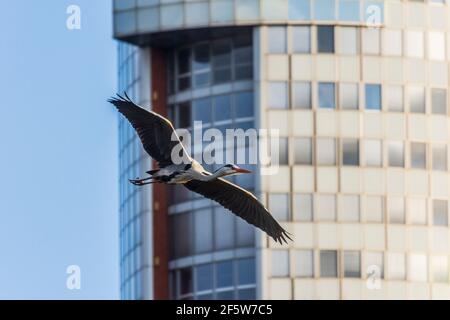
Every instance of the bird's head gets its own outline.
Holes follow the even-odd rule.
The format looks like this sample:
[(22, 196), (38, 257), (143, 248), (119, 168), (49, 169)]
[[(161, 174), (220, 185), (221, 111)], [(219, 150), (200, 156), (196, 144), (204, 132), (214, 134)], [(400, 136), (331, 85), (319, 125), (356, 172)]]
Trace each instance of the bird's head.
[(247, 173), (251, 173), (251, 171), (241, 168), (238, 166), (234, 164), (227, 164), (217, 170), (216, 172), (218, 173), (222, 176), (227, 176), (241, 174)]

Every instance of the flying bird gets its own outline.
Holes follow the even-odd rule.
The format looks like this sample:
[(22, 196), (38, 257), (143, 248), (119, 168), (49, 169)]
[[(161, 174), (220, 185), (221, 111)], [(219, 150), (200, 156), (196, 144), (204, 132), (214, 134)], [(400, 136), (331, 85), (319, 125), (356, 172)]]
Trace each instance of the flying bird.
[[(136, 131), (143, 145), (144, 150), (158, 163), (159, 169), (152, 170), (145, 172), (151, 176), (149, 178), (129, 180), (136, 186), (142, 186), (153, 183), (180, 184), (188, 189), (214, 201), (221, 205), (249, 223), (261, 229), (276, 241), (280, 243), (287, 243), (287, 239), (291, 240), (287, 231), (282, 228), (266, 208), (258, 200), (252, 193), (222, 178), (227, 176), (250, 173), (251, 172), (234, 164), (227, 164), (212, 173), (204, 169), (202, 165), (190, 157), (179, 138), (171, 122), (159, 114), (142, 108), (134, 103), (125, 92), (125, 97), (118, 95), (108, 100), (131, 124)], [(183, 163), (177, 164), (172, 161), (172, 151), (175, 147), (179, 151)]]

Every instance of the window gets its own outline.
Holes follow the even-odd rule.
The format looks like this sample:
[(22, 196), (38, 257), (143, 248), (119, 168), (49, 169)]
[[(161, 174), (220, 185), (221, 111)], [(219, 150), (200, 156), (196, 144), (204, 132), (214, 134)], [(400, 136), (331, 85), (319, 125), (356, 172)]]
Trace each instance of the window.
[(310, 27), (306, 26), (294, 26), (293, 28), (292, 26), (293, 48), (293, 52), (296, 53), (310, 53), (311, 51)]
[(181, 295), (184, 295), (189, 294), (193, 292), (193, 288), (192, 269), (190, 268), (182, 268), (184, 269), (180, 269), (180, 291)]
[(381, 167), (382, 165), (382, 144), (381, 140), (367, 140), (364, 142), (365, 152), (365, 156), (366, 166), (375, 167)]
[(300, 109), (311, 109), (311, 83), (307, 82), (296, 82), (292, 83), (292, 98), (293, 108)]
[(428, 270), (427, 265), (427, 256), (424, 254), (410, 254), (408, 260), (408, 277), (410, 281), (421, 282), (426, 282), (427, 280), (427, 274)]
[(369, 54), (376, 55), (380, 54), (380, 31), (379, 29), (371, 28), (363, 28), (362, 31), (362, 50), (364, 54)]
[(405, 280), (406, 278), (406, 263), (405, 254), (401, 253), (389, 253), (387, 254), (388, 264), (387, 268), (388, 274), (388, 276), (390, 280)]
[(214, 42), (212, 50), (213, 54), (214, 78), (214, 83), (217, 84), (223, 83), (231, 81), (231, 42), (227, 40), (219, 40)]
[(419, 31), (406, 31), (406, 47), (407, 55), (408, 57), (419, 58), (423, 58), (424, 54), (424, 37), (423, 32)]
[(340, 108), (346, 110), (356, 110), (358, 109), (359, 101), (358, 84), (350, 84), (344, 83), (339, 85), (340, 93), (339, 97), (340, 103)]
[(441, 32), (429, 32), (428, 35), (428, 52), (430, 60), (441, 60), (441, 61), (445, 60), (445, 33)]
[(317, 164), (320, 165), (325, 165), (334, 166), (336, 163), (336, 143), (335, 139), (317, 139)]
[(398, 112), (403, 112), (404, 108), (403, 90), (403, 86), (389, 86), (387, 87), (387, 91), (388, 107), (389, 111)]
[(294, 217), (294, 221), (301, 221), (305, 222), (312, 221), (313, 213), (313, 199), (311, 194), (296, 194), (294, 195), (293, 204), (294, 208), (293, 213)]
[(379, 275), (381, 279), (384, 278), (384, 261), (383, 252), (369, 252), (365, 253), (365, 268), (366, 272), (373, 268), (375, 268), (379, 271)]
[(315, 0), (314, 2), (315, 6), (313, 11), (315, 16), (315, 20), (323, 20), (327, 21), (334, 20), (335, 18), (335, 0)]
[(253, 97), (253, 93), (251, 92), (239, 92), (234, 95), (235, 109), (235, 117), (238, 118), (243, 118), (252, 117), (254, 116), (254, 112), (253, 108), (254, 104)]
[(296, 138), (294, 139), (295, 145), (295, 164), (302, 165), (311, 165), (312, 163), (312, 143), (311, 138)]
[(185, 90), (190, 88), (191, 84), (191, 80), (190, 76), (191, 66), (190, 62), (191, 50), (189, 48), (178, 51), (177, 59), (178, 63), (178, 90), (180, 91)]
[(215, 215), (214, 220), (215, 229), (214, 236), (215, 245), (215, 249), (220, 250), (229, 249), (234, 246), (234, 224), (235, 218), (227, 212), (225, 208), (219, 207), (214, 208)]
[(193, 247), (191, 237), (190, 235), (192, 231), (191, 214), (189, 213), (181, 213), (183, 214), (178, 214), (171, 217), (172, 223), (172, 228), (174, 236), (173, 249), (173, 257), (176, 258), (187, 256), (193, 253), (192, 247)]
[(288, 138), (287, 138), (281, 137), (283, 138), (279, 138), (279, 150), (278, 157), (279, 165), (288, 165), (289, 161), (289, 157)]
[(432, 109), (432, 113), (434, 114), (447, 115), (447, 93), (446, 89), (441, 89), (433, 88), (432, 90), (431, 88)]
[(234, 51), (233, 49), (234, 57), (234, 74), (235, 80), (244, 80), (253, 78), (253, 58), (252, 39), (251, 35), (244, 34), (234, 38), (233, 42), (234, 44)]
[(366, 84), (365, 89), (365, 103), (366, 109), (371, 110), (381, 110), (381, 85), (373, 84)]
[(241, 285), (250, 284), (254, 284), (255, 282), (255, 262), (253, 258), (248, 258), (250, 259), (239, 259), (237, 264), (238, 274), (238, 284)]
[(409, 91), (409, 98), (410, 112), (415, 113), (425, 113), (425, 88), (421, 87), (410, 87), (408, 91)]
[(432, 160), (433, 166), (433, 170), (444, 171), (448, 170), (447, 169), (447, 146), (445, 145), (434, 145), (432, 146), (432, 150), (433, 162)]
[(339, 3), (339, 20), (348, 21), (360, 21), (360, 1), (358, 0), (340, 0)]
[(196, 286), (197, 284), (196, 290), (198, 291), (211, 290), (213, 287), (213, 265), (211, 264), (206, 264), (204, 265), (200, 265), (196, 267)]
[(343, 155), (342, 159), (344, 167), (345, 166), (358, 166), (359, 164), (359, 141), (356, 139), (343, 139), (342, 144)]
[(412, 198), (410, 200), (409, 198), (409, 203), (408, 210), (410, 223), (417, 225), (426, 225), (427, 221), (427, 203), (426, 199), (422, 199)]
[(391, 223), (395, 223), (404, 224), (405, 222), (405, 211), (404, 200), (403, 198), (395, 197), (391, 197), (393, 198), (389, 198), (388, 202), (389, 222)]
[(433, 200), (433, 225), (438, 226), (448, 226), (448, 204), (447, 200)]
[(268, 83), (269, 89), (269, 98), (268, 102), (269, 104), (269, 108), (280, 109), (287, 109), (288, 107), (288, 92), (287, 83), (285, 82), (270, 82)]
[(316, 204), (315, 221), (336, 221), (336, 197), (333, 195), (317, 195), (315, 199), (316, 200)]
[(215, 122), (220, 121), (232, 120), (231, 107), (231, 97), (228, 95), (223, 95), (221, 96), (217, 96), (213, 98), (214, 108), (214, 118)]
[(343, 252), (344, 258), (344, 277), (349, 278), (360, 278), (361, 276), (361, 265), (360, 252), (356, 251), (345, 251)]
[(376, 196), (367, 196), (365, 200), (365, 212), (366, 220), (367, 222), (382, 223), (384, 220), (384, 202), (382, 197)]
[(335, 84), (333, 83), (319, 83), (318, 86), (319, 86), (318, 91), (319, 108), (330, 109), (334, 109), (335, 107)]
[(314, 268), (313, 251), (311, 250), (295, 250), (294, 252), (295, 266), (295, 272), (294, 277), (310, 278), (314, 277)]
[(388, 144), (389, 158), (389, 166), (394, 167), (404, 167), (404, 147), (403, 142), (389, 142)]
[(337, 276), (337, 252), (333, 250), (321, 250), (320, 253), (320, 276), (326, 278), (326, 277), (331, 278), (336, 278)]
[(210, 46), (206, 44), (202, 44), (194, 47), (194, 57), (193, 61), (194, 77), (194, 86), (199, 87), (209, 85), (211, 76)]
[(424, 143), (420, 143), (412, 142), (411, 145), (411, 166), (412, 168), (421, 169), (426, 169), (426, 144)]
[(392, 30), (386, 29), (385, 31), (384, 29), (384, 34), (383, 51), (384, 55), (401, 56), (402, 54), (402, 45), (403, 43), (402, 38), (402, 34), (401, 30)]
[(234, 279), (233, 270), (233, 265), (232, 261), (227, 261), (223, 262), (220, 262), (216, 264), (216, 285), (218, 288), (229, 287), (233, 286), (233, 277)]
[(355, 195), (342, 195), (339, 199), (339, 221), (346, 222), (360, 222), (360, 201), (359, 196)]
[(286, 39), (286, 28), (284, 27), (269, 27), (268, 32), (269, 39), (268, 43), (269, 47), (269, 53), (274, 54), (281, 54), (286, 53), (287, 46)]
[[(212, 214), (211, 209), (202, 209), (204, 210), (199, 210), (194, 213), (195, 221), (195, 228), (194, 232), (195, 242), (195, 249), (196, 253), (202, 253), (211, 251), (213, 248), (213, 237)], [(201, 230), (201, 232), (197, 231)]]
[(435, 282), (442, 282), (447, 283), (449, 280), (449, 274), (448, 276), (449, 269), (448, 260), (448, 256), (444, 255), (440, 256), (434, 256), (430, 259), (432, 259), (431, 264), (432, 264), (433, 280)]
[(318, 26), (317, 29), (317, 44), (318, 52), (321, 53), (334, 53), (335, 49), (334, 48), (334, 27), (332, 26)]
[(289, 19), (292, 20), (310, 20), (311, 16), (310, 12), (311, 12), (310, 0), (289, 0)]
[(289, 216), (289, 198), (287, 194), (269, 194), (269, 206), (270, 210), (276, 219), (282, 221), (287, 221)]
[(274, 277), (288, 277), (289, 275), (289, 251), (287, 250), (272, 250), (271, 253), (271, 275)]
[(343, 54), (354, 55), (358, 53), (358, 32), (357, 28), (351, 27), (341, 27), (337, 30), (339, 30), (339, 53)]
[(207, 98), (206, 98), (195, 100), (193, 101), (194, 121), (200, 121), (204, 124), (208, 123), (208, 124), (212, 122), (212, 112), (211, 99)]

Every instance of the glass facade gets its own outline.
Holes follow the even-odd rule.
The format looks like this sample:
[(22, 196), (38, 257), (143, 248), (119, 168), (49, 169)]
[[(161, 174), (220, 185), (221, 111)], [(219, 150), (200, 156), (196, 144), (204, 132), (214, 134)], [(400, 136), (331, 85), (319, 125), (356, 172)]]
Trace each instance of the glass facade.
[[(171, 187), (170, 192), (170, 234), (172, 234), (170, 255), (171, 277), (171, 298), (180, 299), (256, 299), (255, 264), (254, 256), (255, 234), (254, 229), (248, 224), (220, 206), (182, 187)], [(192, 132), (196, 121), (202, 121), (203, 130), (214, 128), (225, 134), (227, 129), (240, 128), (246, 130), (254, 127), (253, 56), (252, 33), (232, 37), (197, 43), (170, 50), (168, 57), (169, 116), (176, 128), (184, 128)], [(254, 180), (252, 176), (238, 176), (230, 179), (249, 190), (254, 190)], [(208, 170), (213, 171), (226, 163), (217, 159), (219, 163), (204, 165)], [(191, 155), (198, 156), (195, 152), (194, 141), (192, 141)], [(233, 151), (235, 155), (239, 148), (246, 147), (236, 144)], [(230, 152), (225, 145), (223, 151), (223, 156)], [(239, 165), (239, 159), (235, 157), (232, 161)], [(243, 165), (249, 167), (244, 161)]]

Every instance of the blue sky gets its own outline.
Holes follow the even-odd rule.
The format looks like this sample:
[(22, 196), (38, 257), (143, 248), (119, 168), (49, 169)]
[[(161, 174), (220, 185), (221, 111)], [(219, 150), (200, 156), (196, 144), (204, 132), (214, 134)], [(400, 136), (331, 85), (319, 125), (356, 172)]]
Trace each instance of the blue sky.
[[(111, 0), (16, 0), (9, 2), (0, 13), (0, 148), (0, 299), (118, 299), (118, 240), (117, 131), (116, 127), (117, 115), (106, 99), (116, 91), (116, 44), (111, 37)], [(71, 3), (81, 7), (81, 30), (67, 30), (66, 25), (66, 9)], [(66, 268), (70, 265), (79, 265), (81, 269), (81, 290), (67, 290), (66, 285)]]

